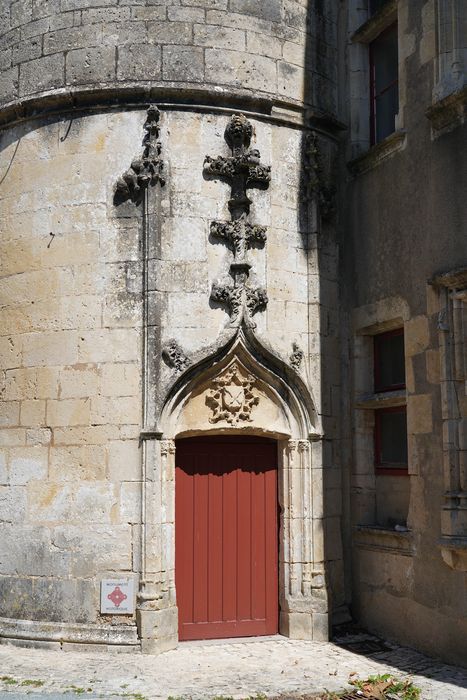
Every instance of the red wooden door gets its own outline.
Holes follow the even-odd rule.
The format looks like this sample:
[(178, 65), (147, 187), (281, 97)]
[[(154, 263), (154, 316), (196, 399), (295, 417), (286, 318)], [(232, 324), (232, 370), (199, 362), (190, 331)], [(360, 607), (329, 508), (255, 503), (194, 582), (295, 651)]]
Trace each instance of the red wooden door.
[(240, 438), (194, 438), (179, 440), (176, 445), (176, 583), (179, 614), (179, 636), (181, 640), (269, 635), (278, 632), (278, 517), (277, 494), (277, 445), (272, 439)]

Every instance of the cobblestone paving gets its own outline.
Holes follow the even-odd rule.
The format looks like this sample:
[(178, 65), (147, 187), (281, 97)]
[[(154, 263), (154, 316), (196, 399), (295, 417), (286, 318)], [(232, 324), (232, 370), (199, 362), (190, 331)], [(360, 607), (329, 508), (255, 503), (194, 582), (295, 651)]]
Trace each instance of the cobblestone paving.
[[(423, 700), (467, 700), (467, 670), (443, 664), (411, 650), (391, 645), (389, 650), (364, 657), (333, 644), (294, 641), (279, 637), (273, 639), (225, 643), (183, 643), (177, 649), (158, 656), (152, 656), (130, 653), (125, 654), (26, 649), (5, 645), (0, 647), (0, 690), (10, 699), (24, 697), (29, 691), (28, 699), (55, 700), (60, 697), (82, 697), (88, 699), (106, 696), (133, 698), (139, 694), (152, 700), (184, 697), (198, 700), (224, 696), (247, 698), (261, 693), (268, 696), (313, 694), (324, 690), (340, 691), (348, 686), (349, 674), (356, 673), (361, 679), (373, 674), (389, 672), (399, 677), (409, 677), (422, 691)], [(41, 689), (20, 683), (32, 680), (45, 681)]]

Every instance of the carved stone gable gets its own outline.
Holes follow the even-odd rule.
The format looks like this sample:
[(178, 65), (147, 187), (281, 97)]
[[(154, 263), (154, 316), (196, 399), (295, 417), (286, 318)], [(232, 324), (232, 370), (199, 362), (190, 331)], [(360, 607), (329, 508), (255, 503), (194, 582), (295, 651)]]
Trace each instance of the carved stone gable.
[(206, 404), (212, 409), (212, 415), (209, 420), (212, 424), (224, 420), (233, 426), (242, 422), (251, 422), (251, 409), (259, 403), (259, 397), (252, 392), (257, 379), (251, 375), (242, 375), (239, 366), (235, 363), (213, 381), (213, 385), (206, 398)]

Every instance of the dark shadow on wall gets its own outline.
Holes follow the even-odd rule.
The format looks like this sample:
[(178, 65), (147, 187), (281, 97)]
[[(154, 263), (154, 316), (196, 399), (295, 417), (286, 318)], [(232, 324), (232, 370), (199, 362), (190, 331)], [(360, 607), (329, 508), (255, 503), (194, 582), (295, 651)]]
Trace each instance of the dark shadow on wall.
[(312, 376), (320, 376), (320, 411), (324, 435), (322, 445), (323, 469), (324, 548), (331, 621), (344, 622), (349, 620), (350, 595), (349, 591), (350, 573), (346, 550), (343, 545), (343, 519), (347, 516), (344, 508), (341, 447), (343, 435), (341, 416), (341, 349), (338, 274), (341, 220), (339, 216), (338, 167), (340, 147), (345, 138), (345, 127), (339, 120), (337, 85), (339, 57), (339, 26), (344, 15), (345, 3), (310, 0), (307, 7), (307, 40), (305, 54), (307, 77), (305, 87), (305, 129), (302, 135), (299, 225), (304, 246), (308, 250), (309, 288), (309, 327), (311, 340), (309, 353)]

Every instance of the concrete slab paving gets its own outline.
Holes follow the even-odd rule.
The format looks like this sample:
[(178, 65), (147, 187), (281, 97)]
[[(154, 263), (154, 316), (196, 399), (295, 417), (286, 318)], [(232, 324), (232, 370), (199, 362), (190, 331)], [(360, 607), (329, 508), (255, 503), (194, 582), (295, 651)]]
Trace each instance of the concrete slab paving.
[[(166, 700), (170, 698), (212, 699), (217, 697), (250, 698), (260, 694), (270, 697), (281, 695), (310, 695), (327, 690), (337, 692), (349, 687), (349, 676), (356, 673), (362, 679), (374, 674), (390, 673), (400, 678), (411, 678), (414, 684), (421, 688), (423, 700), (467, 700), (467, 670), (447, 665), (409, 649), (386, 643), (386, 650), (365, 656), (355, 653), (336, 644), (293, 640), (278, 638), (214, 642), (182, 643), (177, 649), (158, 656), (143, 655), (138, 653), (98, 653), (22, 648), (10, 645), (0, 646), (0, 692), (9, 700), (30, 700), (58, 700), (64, 698), (82, 697), (88, 700), (105, 697), (133, 699)], [(24, 681), (42, 681), (43, 685), (36, 687)]]

